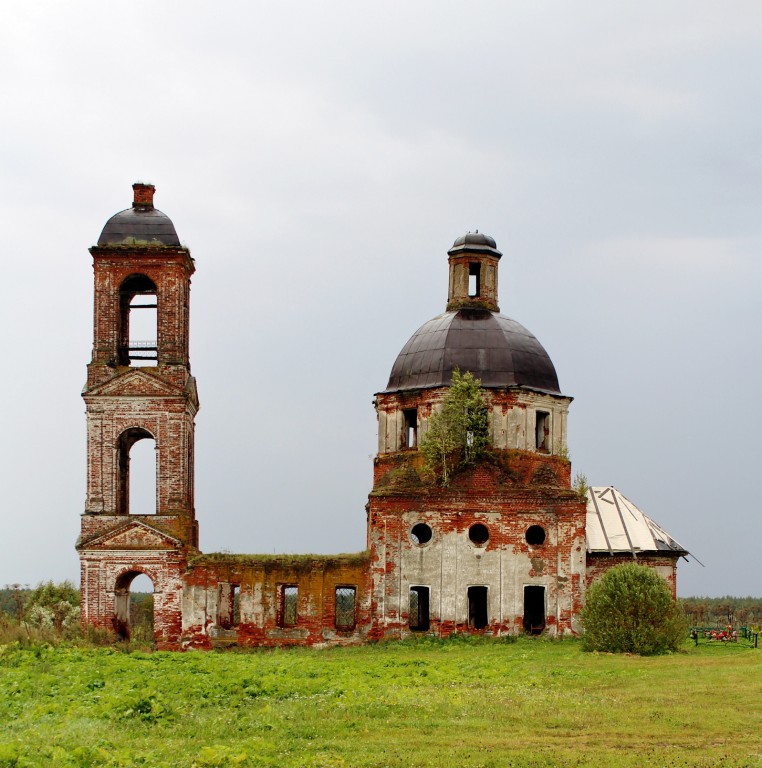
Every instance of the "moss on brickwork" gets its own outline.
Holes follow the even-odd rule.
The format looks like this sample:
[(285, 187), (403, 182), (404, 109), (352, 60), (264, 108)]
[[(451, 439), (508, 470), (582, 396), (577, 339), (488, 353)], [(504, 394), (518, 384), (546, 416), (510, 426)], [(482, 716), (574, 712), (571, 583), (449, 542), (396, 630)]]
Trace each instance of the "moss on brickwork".
[(389, 471), (380, 479), (377, 487), (387, 490), (393, 490), (397, 489), (404, 490), (420, 489), (428, 485), (434, 486), (434, 477), (418, 471), (411, 465), (404, 465), (393, 468)]
[(154, 240), (141, 240), (133, 237), (129, 237), (120, 243), (110, 243), (102, 245), (94, 246), (89, 251), (97, 250), (100, 251), (128, 251), (132, 252), (136, 247), (143, 248), (149, 248), (153, 250), (175, 251), (180, 250), (187, 250), (186, 246), (170, 245)]
[(294, 555), (290, 554), (278, 555), (252, 554), (210, 553), (199, 555), (190, 559), (187, 564), (188, 569), (213, 565), (221, 565), (258, 568), (276, 568), (300, 570), (310, 570), (321, 567), (366, 566), (370, 561), (370, 552), (366, 550), (358, 553), (345, 553), (333, 555), (305, 554)]
[[(488, 450), (476, 463), (456, 468), (452, 475), (451, 484), (457, 488), (459, 476), (466, 476), (480, 467), (489, 468), (493, 475), (496, 488), (503, 486), (536, 490), (552, 489), (554, 494), (564, 494), (567, 488), (572, 491), (568, 496), (576, 496), (569, 485), (570, 462), (565, 457), (513, 449), (497, 450)], [(421, 454), (416, 451), (401, 451), (380, 456), (376, 460), (376, 482), (371, 495), (404, 495), (413, 492), (424, 494), (437, 493), (438, 485), (435, 475), (426, 471)]]

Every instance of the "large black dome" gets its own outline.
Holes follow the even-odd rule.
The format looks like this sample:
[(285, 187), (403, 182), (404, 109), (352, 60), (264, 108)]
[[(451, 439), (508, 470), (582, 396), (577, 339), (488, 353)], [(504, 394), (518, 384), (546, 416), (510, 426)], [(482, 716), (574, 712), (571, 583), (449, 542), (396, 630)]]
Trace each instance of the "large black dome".
[(450, 386), (453, 369), (458, 368), (462, 372), (470, 371), (486, 388), (523, 387), (553, 394), (561, 394), (555, 369), (546, 351), (535, 337), (518, 322), (493, 312), (477, 309), (465, 308), (457, 311), (449, 311), (427, 322), (411, 337), (398, 356), (392, 369), (386, 392), (446, 386)]
[(160, 211), (152, 207), (138, 206), (121, 211), (110, 218), (107, 222), (98, 240), (98, 246), (117, 245), (125, 245), (146, 243), (157, 245), (179, 246), (180, 242), (173, 224), (169, 217)]

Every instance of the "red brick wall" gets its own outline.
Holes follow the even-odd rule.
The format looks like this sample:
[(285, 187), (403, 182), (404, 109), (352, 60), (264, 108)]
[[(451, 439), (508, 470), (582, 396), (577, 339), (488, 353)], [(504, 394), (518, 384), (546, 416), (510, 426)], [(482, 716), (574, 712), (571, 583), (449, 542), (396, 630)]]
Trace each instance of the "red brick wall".
[[(143, 397), (131, 394), (119, 395), (119, 389), (105, 396), (84, 395), (87, 408), (88, 436), (87, 491), (86, 512), (113, 515), (120, 512), (119, 495), (119, 458), (118, 447), (120, 435), (130, 428), (143, 428), (154, 437), (157, 454), (157, 513), (169, 515), (184, 514), (192, 518), (194, 495), (192, 456), (195, 407), (186, 396), (166, 397)], [(118, 387), (120, 379), (115, 379), (114, 384)]]
[(118, 359), (120, 317), (119, 288), (125, 278), (137, 274), (146, 275), (156, 285), (158, 310), (157, 323), (159, 364), (166, 367), (161, 374), (178, 387), (185, 387), (188, 367), (190, 278), (195, 269), (188, 249), (171, 247), (108, 246), (92, 248), (95, 286), (93, 359), (88, 371), (88, 388), (113, 376), (113, 369), (108, 367)]
[(115, 592), (120, 579), (129, 578), (129, 574), (145, 573), (154, 584), (154, 639), (159, 649), (173, 650), (178, 649), (182, 622), (182, 575), (185, 559), (181, 552), (149, 551), (81, 551), (81, 602), (83, 627), (89, 625), (114, 632), (118, 630), (116, 618), (117, 610)]
[[(184, 576), (185, 610), (183, 636), (183, 646), (206, 648), (222, 644), (232, 644), (257, 646), (351, 644), (366, 640), (370, 624), (370, 608), (368, 574), (368, 554), (362, 553), (358, 555), (317, 557), (297, 556), (252, 557), (216, 555), (201, 556), (192, 561)], [(341, 586), (356, 587), (355, 628), (350, 631), (338, 631), (335, 624), (335, 589)], [(226, 630), (220, 626), (219, 584), (234, 584), (240, 587), (240, 620), (236, 627)], [(297, 623), (295, 627), (278, 627), (279, 585), (294, 585), (298, 586)]]
[[(410, 584), (430, 585), (432, 599), (431, 631), (443, 635), (455, 631), (473, 631), (468, 625), (466, 595), (469, 584), (484, 584), (490, 591), (490, 619), (486, 631), (493, 634), (512, 633), (523, 631), (523, 587), (540, 585), (546, 589), (546, 627), (557, 633), (577, 632), (575, 617), (582, 605), (585, 582), (585, 504), (567, 485), (568, 462), (542, 455), (512, 452), (501, 462), (485, 462), (456, 476), (447, 488), (416, 482), (414, 468), (421, 460), (414, 452), (401, 453), (376, 460), (377, 484), (370, 498), (369, 523), (371, 558), (373, 637), (405, 635), (408, 631), (407, 597)], [(431, 544), (418, 548), (409, 535), (412, 525), (419, 521), (429, 525), (434, 533)], [(476, 547), (469, 541), (468, 531), (475, 522), (488, 526), (489, 539), (484, 547)], [(531, 485), (539, 467), (551, 467), (554, 476), (561, 475), (556, 486)], [(542, 525), (547, 535), (543, 545), (528, 545), (525, 532), (530, 525)]]

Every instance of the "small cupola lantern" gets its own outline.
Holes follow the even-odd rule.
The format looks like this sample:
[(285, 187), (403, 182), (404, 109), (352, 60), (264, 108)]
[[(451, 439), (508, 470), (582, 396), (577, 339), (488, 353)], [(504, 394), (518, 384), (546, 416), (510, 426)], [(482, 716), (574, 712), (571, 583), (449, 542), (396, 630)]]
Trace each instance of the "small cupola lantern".
[(448, 252), (449, 260), (449, 288), (447, 310), (452, 311), (464, 308), (484, 309), (493, 312), (500, 312), (497, 301), (498, 289), (498, 263), (502, 254), (496, 247), (495, 239), (477, 231), (468, 233), (458, 238)]

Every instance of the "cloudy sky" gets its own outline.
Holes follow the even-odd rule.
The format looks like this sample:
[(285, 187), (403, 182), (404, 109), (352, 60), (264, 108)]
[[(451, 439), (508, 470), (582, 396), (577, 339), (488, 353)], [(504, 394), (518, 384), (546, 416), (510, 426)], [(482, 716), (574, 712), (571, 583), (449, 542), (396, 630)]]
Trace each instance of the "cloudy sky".
[(395, 357), (414, 330), (445, 308), (448, 246), (464, 231), (478, 229), (493, 235), (502, 251), (500, 305), (538, 337), (555, 362), (563, 392), (571, 396), (570, 451), (574, 469), (595, 485), (614, 485), (703, 561), (680, 564), (680, 595), (762, 594), (760, 497), (762, 268), (762, 6), (757, 2), (545, 2), (541, 0), (358, 2), (39, 2), (6, 8), (0, 28), (0, 223), (3, 232), (0, 319), (4, 349), (0, 501), (0, 584), (79, 577), (75, 543), (85, 497), (85, 418), (80, 394), (92, 344), (92, 267), (88, 252), (110, 215), (130, 205), (136, 179), (156, 184), (156, 206), (169, 215), (197, 262), (192, 295), (191, 358), (203, 405), (197, 419), (197, 511), (204, 551), (337, 552), (364, 549), (366, 503), (376, 442), (373, 394), (385, 387)]

